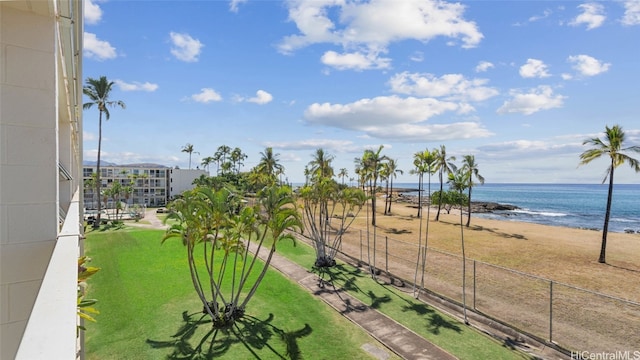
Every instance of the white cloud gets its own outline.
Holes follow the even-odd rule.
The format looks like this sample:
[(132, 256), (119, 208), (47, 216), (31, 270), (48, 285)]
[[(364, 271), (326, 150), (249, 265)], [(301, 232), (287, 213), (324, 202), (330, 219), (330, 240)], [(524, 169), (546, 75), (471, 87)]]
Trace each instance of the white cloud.
[(489, 70), (490, 68), (494, 68), (494, 64), (490, 62), (486, 61), (482, 61), (480, 62), (479, 62), (475, 69), (476, 72), (485, 72)]
[(263, 144), (264, 146), (287, 150), (314, 150), (320, 148), (322, 148), (331, 152), (346, 152), (353, 151), (357, 149), (359, 150), (362, 147), (354, 145), (353, 141), (348, 140), (326, 139), (308, 139), (304, 140), (299, 140), (287, 142), (267, 142)]
[(429, 124), (423, 123), (432, 117), (446, 113), (460, 110), (461, 106), (452, 102), (441, 101), (430, 98), (424, 98), (389, 96), (370, 99), (362, 99), (352, 103), (345, 104), (315, 103), (308, 107), (305, 112), (305, 118), (308, 123), (362, 132), (366, 135), (381, 139), (414, 140), (424, 141), (429, 140), (461, 139), (483, 137), (492, 135), (478, 123), (470, 122), (464, 122), (448, 124)]
[(519, 74), (524, 78), (542, 78), (549, 77), (550, 75), (547, 70), (547, 65), (543, 61), (536, 59), (532, 59), (528, 59), (526, 64), (525, 64), (520, 67)]
[(466, 79), (462, 74), (446, 74), (440, 77), (435, 76), (427, 73), (412, 73), (405, 72), (394, 75), (389, 82), (392, 92), (423, 97), (441, 97), (447, 100), (458, 100), (480, 102), (497, 95), (498, 91), (493, 88), (485, 86), (488, 80), (484, 79)]
[(300, 48), (317, 43), (329, 43), (339, 45), (349, 54), (351, 49), (363, 47), (367, 49), (366, 53), (376, 53), (385, 52), (389, 43), (412, 39), (422, 41), (428, 41), (438, 37), (444, 37), (461, 42), (462, 48), (471, 48), (477, 46), (483, 37), (475, 22), (465, 20), (463, 16), (465, 6), (458, 3), (430, 0), (398, 1), (372, 0), (367, 2), (344, 0), (300, 0), (286, 2), (289, 7), (289, 20), (294, 21), (300, 33), (284, 37), (279, 46), (280, 52), (290, 53)]
[(197, 62), (202, 48), (204, 45), (198, 40), (191, 37), (190, 35), (181, 33), (170, 32), (170, 35), (172, 46), (170, 51), (176, 58), (182, 61), (189, 62)]
[(625, 12), (623, 18), (621, 19), (621, 23), (627, 26), (640, 25), (640, 1), (636, 0), (627, 0), (624, 2)]
[(238, 6), (243, 3), (245, 3), (248, 1), (246, 0), (231, 0), (230, 3), (230, 11), (233, 12), (237, 13), (239, 9)]
[(606, 18), (603, 14), (604, 14), (604, 7), (600, 4), (593, 2), (579, 5), (578, 8), (583, 12), (574, 19), (568, 25), (577, 26), (582, 24), (586, 24), (588, 30), (594, 29), (601, 26), (604, 22)]
[(141, 83), (135, 81), (131, 83), (128, 83), (119, 79), (115, 79), (113, 83), (117, 84), (122, 91), (140, 91), (153, 92), (158, 89), (159, 85), (147, 82)]
[(272, 101), (273, 100), (273, 96), (269, 93), (263, 90), (258, 90), (255, 97), (247, 99), (248, 102), (259, 104), (266, 104)]
[(214, 89), (210, 88), (202, 88), (200, 93), (195, 94), (191, 95), (191, 99), (197, 102), (204, 103), (214, 102), (221, 101), (222, 99), (221, 95), (217, 93)]
[(339, 54), (334, 51), (327, 51), (321, 58), (321, 62), (326, 65), (331, 66), (339, 70), (344, 70), (351, 69), (356, 70), (379, 69), (385, 69), (390, 67), (391, 59), (378, 57), (379, 54), (371, 52), (364, 54), (357, 52)]
[(83, 6), (84, 14), (84, 20), (86, 24), (95, 24), (99, 23), (102, 17), (102, 11), (100, 7), (91, 0), (84, 0)]
[(604, 63), (590, 56), (581, 54), (582, 55), (570, 56), (568, 57), (567, 61), (574, 64), (573, 67), (580, 75), (585, 76), (594, 76), (602, 73), (608, 71), (611, 65), (610, 63)]
[(525, 115), (530, 115), (539, 111), (562, 107), (564, 100), (567, 97), (560, 95), (554, 95), (551, 87), (542, 85), (532, 89), (527, 93), (522, 93), (516, 90), (512, 90), (510, 93), (512, 99), (504, 102), (504, 103), (496, 112), (500, 114), (511, 113), (522, 113)]
[(91, 141), (96, 139), (96, 137), (94, 133), (91, 133), (83, 131), (83, 140), (86, 141)]
[(416, 62), (420, 62), (424, 61), (424, 54), (420, 51), (415, 51), (414, 54), (409, 57), (410, 60)]
[(552, 13), (553, 12), (549, 9), (545, 9), (542, 15), (538, 15), (532, 16), (528, 19), (530, 21), (528, 22), (533, 22), (549, 17)]
[(84, 49), (83, 51), (84, 55), (88, 58), (95, 59), (100, 61), (105, 60), (116, 58), (117, 54), (115, 48), (111, 46), (109, 42), (98, 39), (96, 35), (88, 32), (84, 32), (83, 45)]

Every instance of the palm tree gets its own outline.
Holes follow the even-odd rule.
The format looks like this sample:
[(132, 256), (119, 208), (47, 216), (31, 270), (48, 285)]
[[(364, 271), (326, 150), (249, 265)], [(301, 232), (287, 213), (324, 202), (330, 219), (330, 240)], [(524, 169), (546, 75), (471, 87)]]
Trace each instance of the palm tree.
[[(433, 166), (436, 160), (436, 150), (432, 151), (426, 150), (414, 153), (414, 166), (416, 167), (412, 172), (418, 174), (419, 178), (418, 201), (418, 216), (420, 220), (419, 231), (419, 248), (416, 264), (416, 268), (414, 276), (414, 294), (417, 281), (417, 276), (420, 263), (422, 263), (421, 289), (424, 287), (424, 271), (426, 264), (426, 252), (428, 244), (430, 213), (430, 208), (431, 204), (430, 193), (431, 175), (433, 172)], [(429, 197), (427, 211), (427, 222), (426, 227), (424, 252), (423, 252), (421, 243), (422, 225), (422, 203), (423, 183), (424, 173), (428, 173), (429, 177), (428, 184), (428, 190), (427, 192)], [(419, 296), (419, 292), (415, 294), (416, 298)]]
[[(120, 100), (110, 100), (109, 97), (114, 83), (107, 80), (106, 76), (101, 76), (99, 79), (87, 78), (83, 90), (83, 94), (88, 97), (90, 101), (83, 104), (83, 109), (90, 109), (95, 105), (99, 111), (99, 124), (98, 147), (96, 170), (97, 175), (95, 184), (96, 188), (96, 193), (100, 195), (101, 183), (100, 173), (101, 155), (102, 127), (102, 119), (104, 113), (105, 120), (109, 120), (110, 116), (109, 108), (118, 106), (124, 109), (126, 106), (124, 102)], [(100, 224), (101, 214), (101, 204), (99, 200), (98, 202), (96, 222), (94, 224), (94, 228), (98, 228)]]
[(640, 146), (623, 147), (625, 139), (625, 134), (622, 128), (618, 124), (612, 127), (605, 126), (605, 139), (595, 138), (591, 138), (584, 141), (583, 145), (590, 145), (594, 147), (585, 151), (580, 156), (581, 161), (580, 165), (586, 164), (597, 158), (604, 156), (608, 156), (610, 160), (610, 164), (607, 170), (607, 173), (602, 182), (603, 184), (609, 177), (609, 183), (607, 201), (600, 254), (598, 262), (602, 263), (606, 263), (606, 246), (609, 221), (610, 217), (614, 179), (614, 172), (615, 168), (627, 162), (636, 172), (640, 172), (640, 164), (638, 160), (630, 156), (627, 152), (640, 153)]
[(320, 148), (316, 150), (312, 160), (309, 163), (309, 169), (311, 173), (312, 179), (317, 179), (332, 178), (334, 174), (334, 170), (330, 163), (334, 160), (334, 156), (329, 154), (325, 153), (324, 149)]
[(279, 154), (273, 152), (273, 147), (267, 147), (264, 152), (260, 152), (261, 157), (260, 161), (256, 167), (256, 171), (267, 179), (268, 182), (272, 184), (275, 183), (278, 175), (284, 172), (284, 166), (279, 163)]
[(404, 174), (403, 170), (398, 169), (397, 160), (389, 159), (384, 165), (384, 170), (386, 177), (389, 186), (387, 190), (387, 194), (385, 210), (385, 214), (391, 214), (391, 207), (393, 192), (393, 179), (397, 177), (397, 174)]
[(475, 161), (475, 157), (472, 155), (465, 155), (463, 158), (463, 163), (462, 167), (463, 171), (467, 173), (468, 183), (467, 182), (468, 198), (468, 216), (467, 220), (466, 227), (470, 227), (471, 211), (471, 199), (472, 189), (474, 185), (476, 185), (473, 181), (474, 176), (480, 184), (484, 184), (485, 180), (479, 173), (478, 165)]
[(228, 157), (231, 153), (231, 149), (229, 146), (225, 145), (220, 145), (222, 146), (219, 146), (215, 154), (218, 159), (222, 161), (222, 174), (224, 174), (226, 169), (227, 171), (230, 167), (230, 165), (226, 165), (227, 161), (227, 155)]
[(189, 169), (191, 169), (191, 161), (192, 153), (200, 154), (198, 153), (200, 152), (196, 152), (193, 145), (189, 143), (187, 143), (181, 150), (181, 152), (189, 153)]
[(248, 156), (242, 152), (241, 148), (235, 147), (232, 151), (230, 155), (230, 159), (233, 164), (233, 168), (236, 170), (236, 174), (238, 174), (242, 165), (244, 165), (243, 160), (247, 159)]
[(447, 157), (445, 145), (441, 145), (439, 149), (435, 150), (436, 159), (435, 162), (435, 168), (434, 170), (438, 172), (440, 184), (440, 189), (437, 214), (435, 220), (438, 221), (440, 216), (442, 200), (443, 188), (444, 181), (443, 177), (445, 173), (448, 175), (454, 173), (456, 170), (456, 166), (451, 162), (455, 160), (455, 156)]
[(201, 164), (207, 171), (208, 173), (209, 171), (210, 164), (215, 162), (214, 158), (210, 156), (203, 158)]
[(383, 168), (383, 163), (390, 159), (385, 155), (381, 155), (381, 152), (384, 146), (380, 145), (377, 151), (374, 151), (369, 149), (365, 150), (362, 158), (355, 158), (357, 170), (360, 174), (363, 180), (363, 185), (368, 182), (372, 206), (372, 219), (371, 223), (375, 228), (376, 224), (376, 202), (377, 182), (380, 177), (380, 173)]
[(460, 218), (461, 240), (461, 246), (463, 262), (462, 265), (462, 292), (463, 300), (462, 298), (464, 320), (465, 324), (469, 324), (467, 317), (466, 304), (466, 261), (464, 237), (464, 228), (462, 224), (463, 220), (462, 209), (464, 205), (465, 201), (470, 202), (469, 199), (464, 199), (464, 191), (469, 184), (471, 173), (463, 170), (457, 170), (453, 173), (449, 173), (448, 176), (450, 187), (460, 195), (458, 199), (460, 208)]
[[(363, 186), (364, 187), (367, 182), (369, 188), (372, 207), (372, 212), (371, 224), (373, 227), (373, 262), (370, 262), (370, 272), (375, 280), (377, 271), (376, 266), (376, 249), (377, 237), (376, 214), (376, 203), (377, 181), (380, 177), (380, 173), (383, 167), (383, 162), (389, 160), (389, 158), (380, 154), (384, 146), (380, 145), (377, 151), (374, 151), (369, 149), (365, 150), (362, 158), (356, 158), (356, 172), (360, 175)], [(367, 247), (369, 250), (369, 238), (368, 223), (367, 226)]]
[(341, 178), (342, 180), (342, 185), (344, 185), (344, 180), (347, 176), (348, 178), (348, 170), (345, 168), (341, 168), (337, 176)]

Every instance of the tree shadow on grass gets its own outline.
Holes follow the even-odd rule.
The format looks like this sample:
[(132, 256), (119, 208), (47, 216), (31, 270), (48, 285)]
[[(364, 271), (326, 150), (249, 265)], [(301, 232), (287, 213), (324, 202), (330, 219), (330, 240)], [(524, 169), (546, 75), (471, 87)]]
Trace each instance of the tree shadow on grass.
[[(298, 345), (298, 339), (312, 334), (312, 328), (306, 323), (301, 329), (289, 332), (278, 328), (271, 324), (274, 318), (274, 314), (269, 314), (268, 318), (263, 320), (247, 315), (236, 321), (233, 325), (223, 328), (213, 328), (209, 316), (201, 313), (188, 314), (186, 310), (182, 314), (183, 324), (170, 339), (162, 341), (147, 339), (146, 341), (153, 349), (173, 349), (171, 353), (167, 355), (165, 359), (177, 360), (214, 359), (225, 355), (233, 345), (244, 346), (256, 359), (260, 359), (260, 355), (256, 352), (266, 349), (274, 355), (268, 357), (297, 360), (302, 359), (301, 351)], [(285, 352), (279, 351), (277, 348), (282, 348), (284, 344)], [(204, 329), (210, 329), (203, 334)]]

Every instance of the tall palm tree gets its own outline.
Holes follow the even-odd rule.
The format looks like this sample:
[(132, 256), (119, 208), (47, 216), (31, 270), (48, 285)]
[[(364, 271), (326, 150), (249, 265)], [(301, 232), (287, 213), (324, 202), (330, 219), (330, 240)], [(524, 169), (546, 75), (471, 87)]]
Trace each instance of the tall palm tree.
[(602, 263), (606, 263), (606, 248), (608, 228), (610, 216), (613, 191), (614, 177), (614, 172), (615, 168), (627, 162), (636, 172), (640, 172), (640, 162), (636, 159), (631, 157), (628, 153), (640, 153), (640, 146), (623, 147), (625, 140), (625, 134), (622, 128), (618, 124), (611, 127), (605, 126), (605, 139), (595, 138), (591, 138), (584, 141), (582, 145), (590, 145), (594, 147), (585, 151), (580, 156), (581, 161), (580, 165), (586, 164), (595, 159), (605, 156), (609, 156), (610, 162), (607, 173), (602, 182), (603, 184), (609, 177), (609, 183), (607, 201), (600, 254), (598, 262)]
[(284, 166), (279, 163), (279, 153), (274, 153), (272, 147), (267, 147), (264, 152), (260, 152), (261, 157), (260, 161), (256, 167), (256, 171), (267, 179), (270, 184), (275, 183), (278, 175), (284, 172)]
[(371, 225), (376, 226), (376, 202), (377, 182), (380, 177), (380, 173), (383, 168), (383, 163), (390, 159), (385, 155), (381, 155), (381, 151), (385, 147), (381, 144), (376, 152), (369, 149), (365, 150), (362, 158), (355, 158), (357, 171), (359, 171), (364, 183), (368, 183), (371, 198), (372, 208), (372, 216)]
[(203, 157), (201, 164), (207, 171), (208, 173), (209, 171), (210, 164), (211, 164), (215, 162), (215, 161), (213, 157), (209, 156), (204, 158)]
[(391, 213), (393, 190), (393, 179), (397, 177), (397, 174), (404, 174), (403, 170), (398, 168), (397, 160), (389, 159), (384, 165), (386, 177), (389, 184), (389, 188), (387, 192), (386, 204), (385, 209), (385, 214), (389, 214)]
[(334, 174), (334, 170), (331, 164), (335, 157), (332, 155), (328, 154), (321, 148), (316, 150), (312, 160), (309, 163), (309, 168), (311, 172), (311, 176), (315, 179), (332, 178)]
[[(109, 108), (117, 106), (126, 109), (125, 103), (120, 100), (110, 100), (110, 94), (114, 83), (107, 80), (106, 76), (102, 76), (98, 79), (88, 77), (85, 81), (85, 85), (83, 88), (83, 94), (88, 97), (90, 101), (83, 104), (83, 109), (89, 109), (96, 105), (99, 112), (99, 124), (98, 147), (96, 170), (97, 175), (95, 184), (96, 188), (96, 193), (100, 195), (101, 185), (100, 170), (101, 160), (102, 123), (103, 113), (106, 121), (110, 119), (110, 115)], [(101, 218), (101, 203), (98, 201), (96, 222), (94, 224), (94, 228), (99, 227)]]
[(435, 220), (438, 221), (440, 216), (442, 200), (443, 189), (444, 179), (444, 174), (450, 175), (456, 171), (456, 166), (452, 162), (456, 160), (454, 156), (447, 157), (445, 145), (441, 145), (436, 151), (435, 169), (434, 170), (438, 172), (440, 184), (440, 189), (437, 214)]
[(463, 170), (457, 170), (453, 173), (448, 174), (449, 183), (452, 189), (453, 190), (457, 191), (460, 196), (458, 198), (460, 209), (460, 219), (461, 241), (461, 248), (463, 261), (462, 264), (462, 291), (463, 315), (465, 324), (469, 324), (467, 317), (466, 304), (466, 260), (465, 249), (463, 220), (462, 210), (465, 200), (470, 203), (469, 199), (464, 199), (464, 191), (468, 185), (471, 173)]
[[(419, 176), (418, 203), (418, 216), (420, 220), (419, 231), (419, 239), (418, 254), (416, 264), (416, 268), (414, 276), (414, 292), (416, 299), (419, 295), (419, 290), (416, 294), (417, 275), (421, 263), (422, 267), (420, 288), (424, 288), (424, 272), (426, 264), (426, 259), (428, 243), (430, 212), (431, 201), (430, 194), (431, 176), (436, 159), (436, 150), (430, 151), (426, 149), (414, 154), (414, 163), (415, 169), (411, 171)], [(424, 173), (428, 173), (428, 189), (427, 193), (429, 197), (427, 211), (427, 219), (425, 237), (425, 243), (424, 250), (422, 250), (422, 236), (421, 238), (422, 230), (423, 215), (422, 208), (422, 198), (424, 177)]]
[(347, 176), (348, 178), (348, 170), (345, 168), (341, 168), (337, 176), (341, 178), (342, 180), (342, 185), (344, 185), (344, 180)]
[(470, 227), (471, 211), (471, 202), (472, 188), (476, 185), (473, 181), (474, 176), (480, 184), (484, 184), (485, 180), (483, 176), (479, 174), (478, 164), (475, 161), (475, 157), (472, 155), (465, 155), (463, 158), (463, 163), (462, 167), (463, 171), (467, 173), (467, 177), (468, 183), (467, 182), (468, 198), (468, 206), (467, 210), (468, 214), (467, 220), (466, 227)]
[[(381, 155), (381, 152), (384, 146), (380, 145), (377, 151), (374, 151), (369, 149), (365, 150), (362, 158), (356, 158), (356, 172), (360, 175), (363, 186), (364, 187), (366, 183), (369, 189), (372, 207), (372, 212), (371, 224), (373, 227), (373, 262), (370, 262), (370, 272), (375, 280), (377, 271), (376, 266), (376, 245), (377, 237), (376, 214), (376, 202), (377, 182), (380, 176), (384, 161), (388, 161), (390, 159), (385, 155)], [(369, 233), (368, 228), (369, 226), (367, 218), (367, 247), (369, 250)]]
[(248, 156), (242, 152), (242, 150), (238, 147), (237, 147), (232, 150), (230, 155), (230, 159), (236, 172), (236, 174), (238, 174), (242, 165), (244, 165), (243, 161), (244, 161)]
[(219, 146), (216, 152), (216, 156), (222, 161), (222, 173), (223, 175), (226, 169), (227, 171), (230, 167), (230, 165), (226, 165), (227, 161), (227, 157), (231, 154), (231, 149), (229, 146), (225, 145), (220, 145), (222, 146)]
[(181, 152), (184, 152), (189, 154), (189, 169), (191, 169), (191, 163), (192, 153), (200, 154), (198, 153), (200, 152), (196, 152), (193, 145), (189, 143), (186, 144), (186, 145), (182, 147)]

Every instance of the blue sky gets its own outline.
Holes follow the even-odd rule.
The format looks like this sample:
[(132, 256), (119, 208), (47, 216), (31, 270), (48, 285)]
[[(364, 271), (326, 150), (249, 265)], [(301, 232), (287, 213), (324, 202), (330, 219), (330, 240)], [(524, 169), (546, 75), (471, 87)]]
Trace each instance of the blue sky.
[[(188, 143), (193, 144), (192, 169), (223, 145), (241, 148), (247, 157), (243, 171), (256, 165), (264, 148), (273, 147), (284, 167), (289, 182), (304, 182), (304, 169), (318, 147), (335, 156), (334, 169), (346, 168), (354, 178), (354, 160), (366, 150), (384, 146), (382, 153), (396, 160), (404, 173), (395, 182), (416, 182), (416, 177), (410, 174), (414, 152), (445, 146), (450, 156), (474, 155), (486, 182), (601, 183), (608, 164), (605, 160), (578, 167), (580, 153), (588, 148), (581, 143), (588, 138), (601, 136), (605, 126), (619, 124), (626, 130), (628, 145), (640, 145), (640, 0), (595, 2), (565, 1), (478, 1), (450, 2), (426, 0), (156, 1), (85, 1), (84, 78), (106, 76), (116, 84), (110, 98), (126, 102), (126, 109), (111, 109), (111, 119), (103, 124), (102, 161), (123, 164), (147, 162), (189, 168), (189, 154), (180, 151)], [(97, 153), (98, 111), (84, 111), (84, 160), (95, 161)], [(616, 183), (640, 183), (640, 177), (625, 164), (616, 171)]]

